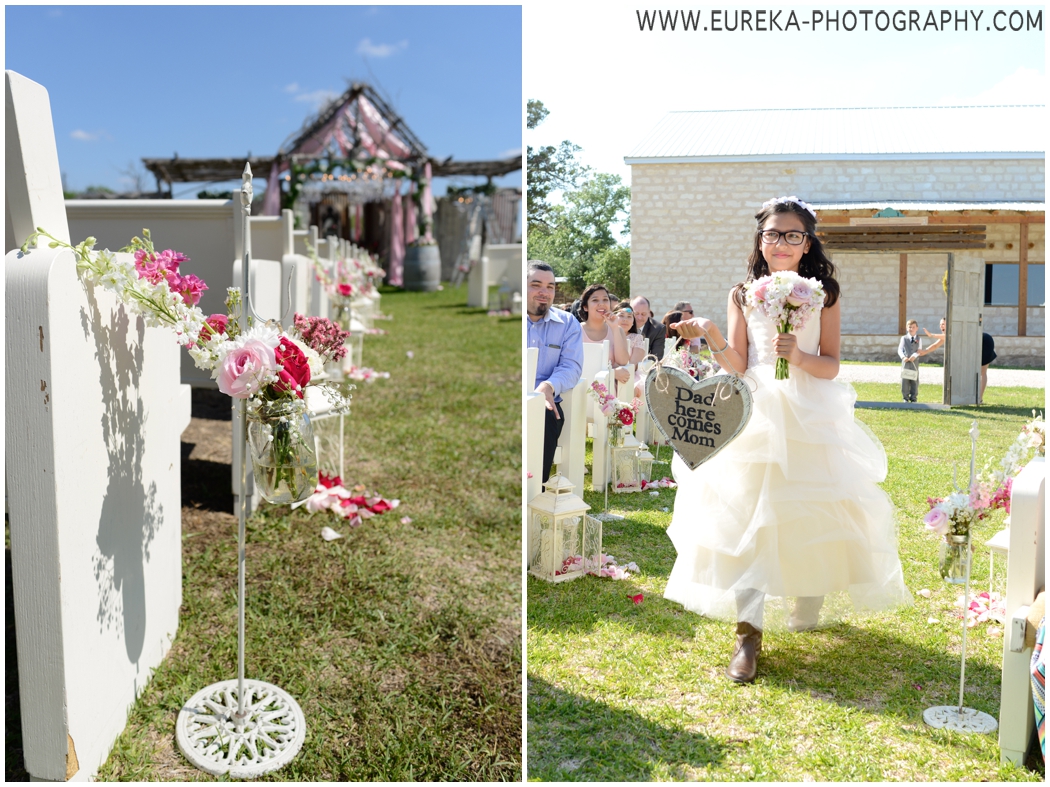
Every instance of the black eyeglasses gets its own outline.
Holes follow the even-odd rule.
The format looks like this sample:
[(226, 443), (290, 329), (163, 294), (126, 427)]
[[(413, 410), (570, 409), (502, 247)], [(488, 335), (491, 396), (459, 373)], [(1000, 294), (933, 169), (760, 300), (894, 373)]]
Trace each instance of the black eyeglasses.
[(782, 236), (789, 245), (797, 246), (802, 244), (809, 233), (801, 231), (792, 231), (782, 232), (774, 230), (766, 230), (758, 232), (763, 243), (771, 245), (778, 243)]

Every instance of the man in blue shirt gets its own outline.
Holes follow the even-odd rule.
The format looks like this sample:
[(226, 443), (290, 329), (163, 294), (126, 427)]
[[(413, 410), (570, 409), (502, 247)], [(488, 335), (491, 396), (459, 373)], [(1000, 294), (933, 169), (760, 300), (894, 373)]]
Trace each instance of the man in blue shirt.
[(552, 306), (555, 294), (555, 276), (551, 266), (541, 261), (533, 260), (528, 262), (527, 277), (527, 325), (528, 347), (539, 348), (535, 392), (543, 394), (546, 400), (542, 482), (548, 481), (555, 451), (563, 426), (561, 402), (561, 394), (578, 383), (582, 370), (583, 353), (581, 324), (568, 313)]

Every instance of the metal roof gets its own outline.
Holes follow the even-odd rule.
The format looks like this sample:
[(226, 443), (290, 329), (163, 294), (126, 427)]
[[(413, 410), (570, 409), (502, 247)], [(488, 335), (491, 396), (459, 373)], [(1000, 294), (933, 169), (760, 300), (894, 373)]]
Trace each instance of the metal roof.
[(718, 110), (670, 112), (625, 158), (627, 164), (654, 163), (784, 160), (1019, 158), (1045, 158), (1046, 105), (1001, 105), (995, 106)]
[(1045, 210), (1045, 202), (943, 202), (927, 202), (884, 200), (880, 201), (846, 202), (808, 202), (816, 210), (881, 210), (887, 207), (902, 211), (948, 211), (985, 210), (989, 211), (1004, 210), (1037, 212)]

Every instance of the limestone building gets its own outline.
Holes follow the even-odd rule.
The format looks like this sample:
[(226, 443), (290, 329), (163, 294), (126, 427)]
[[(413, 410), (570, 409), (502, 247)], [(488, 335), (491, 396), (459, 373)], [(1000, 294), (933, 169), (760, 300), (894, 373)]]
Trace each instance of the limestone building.
[(704, 111), (670, 112), (624, 159), (632, 167), (632, 294), (648, 295), (658, 317), (680, 299), (691, 299), (695, 312), (725, 324), (727, 290), (743, 278), (755, 231), (754, 214), (772, 196), (795, 195), (816, 207), (821, 232), (842, 288), (842, 358), (895, 361), (897, 343), (909, 318), (934, 331), (947, 306), (943, 283), (949, 252), (981, 256), (985, 262), (984, 330), (994, 335), (1000, 364), (1043, 365), (1045, 356), (1044, 189), (1046, 111), (1044, 106), (951, 107)]

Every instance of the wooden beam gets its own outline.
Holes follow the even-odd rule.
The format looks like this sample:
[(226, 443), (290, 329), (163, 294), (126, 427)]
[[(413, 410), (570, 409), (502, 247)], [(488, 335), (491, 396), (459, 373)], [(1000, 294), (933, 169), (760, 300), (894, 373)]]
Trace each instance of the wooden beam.
[(899, 295), (898, 318), (898, 334), (902, 335), (906, 332), (907, 310), (907, 281), (908, 255), (901, 252), (899, 266)]
[(1028, 284), (1027, 280), (1028, 256), (1028, 224), (1023, 222), (1020, 226), (1019, 257), (1019, 282), (1018, 305), (1017, 332), (1018, 337), (1026, 336), (1027, 320), (1027, 296)]
[(983, 242), (969, 242), (957, 240), (948, 240), (941, 243), (928, 242), (907, 243), (909, 242), (881, 243), (855, 242), (851, 240), (834, 241), (830, 239), (822, 239), (822, 243), (829, 249), (835, 251), (866, 251), (888, 253), (900, 253), (904, 251), (915, 253), (924, 252), (942, 252), (955, 250), (972, 249), (984, 250), (987, 245)]
[[(1000, 215), (982, 214), (973, 214), (969, 211), (959, 212), (932, 213), (926, 216), (928, 220), (927, 226), (938, 224), (968, 225), (975, 224), (1043, 224), (1045, 220), (1045, 211), (1020, 214), (1016, 213)], [(848, 226), (851, 219), (856, 217), (846, 214), (822, 215), (819, 211), (819, 227), (824, 228)], [(871, 212), (867, 208), (864, 212)]]

